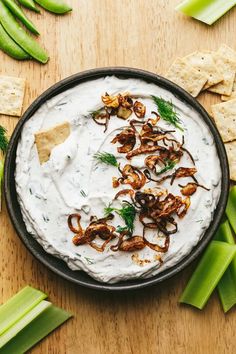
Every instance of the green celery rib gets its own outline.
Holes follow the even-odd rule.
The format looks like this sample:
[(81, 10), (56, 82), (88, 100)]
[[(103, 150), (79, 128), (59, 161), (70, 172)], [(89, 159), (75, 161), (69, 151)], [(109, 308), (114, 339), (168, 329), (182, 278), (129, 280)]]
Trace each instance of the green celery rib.
[(0, 336), (0, 348), (1, 348), (12, 339), (23, 329), (29, 324), (38, 316), (44, 311), (52, 305), (50, 302), (43, 300), (30, 311), (22, 318), (12, 326), (5, 332)]
[[(227, 268), (220, 281), (217, 287), (222, 306), (225, 313), (231, 309), (236, 303), (236, 257), (234, 257), (228, 268)], [(236, 244), (229, 224), (228, 220), (227, 220), (221, 224), (215, 236), (215, 239), (221, 241), (226, 242), (230, 244)]]
[(235, 255), (236, 251), (236, 245), (230, 245), (227, 243), (219, 241), (212, 241), (207, 248), (202, 257), (199, 263), (179, 300), (181, 303), (185, 303), (196, 307), (202, 309), (205, 305), (213, 291), (217, 285), (222, 276)]
[(226, 242), (230, 244), (235, 244), (234, 238), (229, 224), (228, 220), (224, 220), (226, 221), (222, 222), (215, 235), (214, 239), (218, 241)]
[(0, 350), (0, 354), (17, 354), (24, 353), (30, 349), (42, 339), (59, 326), (71, 317), (72, 315), (63, 310), (54, 306), (51, 306), (44, 311), (26, 327), (20, 332), (9, 342)]
[(27, 286), (7, 301), (7, 302), (0, 306), (0, 335), (1, 335), (17, 322), (38, 304), (48, 296), (40, 291), (29, 286)]
[(236, 186), (233, 186), (230, 191), (227, 205), (226, 210), (226, 214), (233, 229), (236, 234)]
[(210, 25), (212, 24), (221, 17), (235, 5), (236, 5), (236, 0), (185, 0), (178, 5), (177, 4), (176, 10), (178, 10), (189, 16), (190, 16), (207, 24)]

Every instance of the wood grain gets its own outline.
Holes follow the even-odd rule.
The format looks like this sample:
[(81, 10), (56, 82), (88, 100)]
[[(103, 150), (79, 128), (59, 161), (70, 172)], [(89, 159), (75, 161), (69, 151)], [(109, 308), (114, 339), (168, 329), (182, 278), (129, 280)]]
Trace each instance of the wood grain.
[[(153, 288), (131, 293), (113, 294), (96, 292), (77, 287), (59, 278), (36, 261), (21, 243), (11, 225), (4, 205), (0, 218), (0, 269), (1, 275), (0, 302), (4, 302), (18, 290), (28, 283), (47, 292), (54, 303), (74, 313), (74, 319), (55, 332), (30, 352), (34, 354), (119, 354), (138, 353), (212, 354), (235, 353), (235, 309), (225, 316), (222, 311), (216, 294), (212, 297), (204, 311), (200, 312), (191, 308), (178, 305), (177, 301), (191, 272), (191, 267), (173, 279)], [(0, 74), (25, 77), (28, 83), (24, 106), (25, 109), (42, 92), (57, 81), (79, 71), (91, 68), (113, 65), (136, 67), (163, 74), (174, 59), (178, 56), (183, 56), (198, 49), (217, 49), (222, 42), (236, 48), (235, 40), (236, 24), (236, 8), (226, 15), (213, 26), (209, 27), (175, 12), (174, 7), (181, 0), (79, 0), (67, 0), (73, 7), (73, 13), (59, 17), (44, 11), (39, 15), (27, 11), (30, 17), (34, 21), (41, 33), (40, 42), (44, 44), (51, 56), (50, 62), (44, 66), (31, 61), (20, 63), (0, 52)], [(17, 122), (16, 118), (0, 116), (0, 123), (6, 126), (10, 134)], [(202, 94), (200, 100), (209, 110), (210, 104), (219, 100), (212, 94)]]

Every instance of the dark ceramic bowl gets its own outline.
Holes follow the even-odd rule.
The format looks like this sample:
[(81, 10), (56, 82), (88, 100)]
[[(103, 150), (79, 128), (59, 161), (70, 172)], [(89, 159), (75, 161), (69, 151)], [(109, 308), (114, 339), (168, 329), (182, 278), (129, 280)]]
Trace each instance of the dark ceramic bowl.
[[(229, 185), (229, 174), (228, 163), (225, 150), (224, 145), (218, 132), (210, 117), (202, 106), (191, 96), (181, 88), (164, 78), (152, 73), (138, 69), (127, 68), (111, 67), (91, 70), (76, 74), (59, 82), (50, 88), (31, 104), (17, 125), (11, 138), (5, 162), (5, 176), (4, 190), (7, 207), (12, 222), (19, 236), (25, 245), (29, 250), (37, 259), (54, 272), (62, 277), (79, 285), (95, 289), (115, 291), (137, 289), (152, 285), (163, 281), (177, 274), (187, 266), (201, 253), (213, 236), (218, 227), (225, 210), (228, 195)], [(189, 254), (175, 266), (151, 278), (132, 280), (115, 284), (106, 284), (100, 283), (95, 280), (82, 271), (71, 271), (64, 262), (45, 252), (40, 245), (27, 231), (22, 217), (20, 208), (17, 197), (14, 180), (16, 152), (17, 145), (24, 125), (45, 101), (62, 92), (85, 81), (99, 78), (107, 75), (114, 75), (125, 78), (138, 78), (158, 85), (170, 91), (180, 99), (185, 102), (201, 115), (202, 118), (209, 127), (214, 137), (220, 161), (222, 173), (222, 189), (218, 205), (214, 213), (214, 217), (209, 227), (204, 236)]]

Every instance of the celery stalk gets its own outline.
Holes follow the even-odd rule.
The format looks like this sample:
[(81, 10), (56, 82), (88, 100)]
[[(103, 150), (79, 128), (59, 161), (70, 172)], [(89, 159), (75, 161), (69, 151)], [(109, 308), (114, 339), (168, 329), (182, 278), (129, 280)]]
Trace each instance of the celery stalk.
[(29, 286), (27, 286), (24, 288), (11, 298), (7, 302), (0, 306), (0, 335), (1, 335), (17, 322), (38, 304), (48, 296), (40, 291)]
[(222, 276), (235, 255), (236, 251), (236, 245), (230, 245), (227, 243), (219, 241), (212, 241), (207, 248), (202, 257), (199, 263), (192, 276), (179, 300), (182, 303), (186, 303), (201, 309), (204, 307), (210, 296), (217, 285)]
[(29, 324), (38, 316), (49, 307), (52, 305), (50, 302), (43, 300), (30, 311), (22, 318), (12, 326), (0, 336), (0, 348), (1, 348), (13, 338), (24, 328)]
[(178, 5), (177, 5), (176, 9), (182, 12), (187, 15), (192, 17), (209, 25), (213, 24), (217, 20), (221, 17), (236, 4), (236, 0), (185, 0)]
[(230, 191), (227, 205), (226, 210), (226, 214), (233, 229), (236, 234), (236, 186), (233, 186)]
[(215, 240), (225, 242), (231, 244), (235, 244), (235, 241), (230, 227), (229, 222), (228, 220), (224, 220), (226, 221), (222, 222), (216, 233), (214, 238)]
[(27, 326), (20, 332), (9, 342), (0, 350), (0, 354), (17, 354), (24, 353), (32, 347), (56, 328), (71, 317), (71, 315), (63, 310), (54, 306), (51, 306), (44, 311)]
[[(225, 313), (231, 309), (236, 303), (236, 255), (223, 275), (217, 287), (222, 306)], [(215, 236), (215, 239), (221, 241), (226, 242), (230, 244), (236, 244), (229, 224), (228, 220), (227, 220), (221, 224)]]

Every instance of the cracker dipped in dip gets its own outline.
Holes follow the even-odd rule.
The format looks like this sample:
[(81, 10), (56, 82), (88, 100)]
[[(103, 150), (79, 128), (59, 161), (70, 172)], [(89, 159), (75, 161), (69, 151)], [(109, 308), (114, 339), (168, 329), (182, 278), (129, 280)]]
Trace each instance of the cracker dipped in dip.
[(24, 126), (17, 150), (15, 180), (21, 211), (28, 231), (43, 247), (49, 253), (64, 260), (72, 270), (82, 270), (100, 282), (115, 283), (123, 280), (151, 277), (175, 265), (189, 253), (202, 237), (210, 224), (221, 193), (221, 169), (213, 137), (208, 127), (197, 112), (169, 92), (157, 86), (138, 79), (120, 79), (114, 76), (110, 76), (83, 83), (58, 95), (44, 103)]

